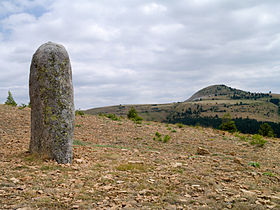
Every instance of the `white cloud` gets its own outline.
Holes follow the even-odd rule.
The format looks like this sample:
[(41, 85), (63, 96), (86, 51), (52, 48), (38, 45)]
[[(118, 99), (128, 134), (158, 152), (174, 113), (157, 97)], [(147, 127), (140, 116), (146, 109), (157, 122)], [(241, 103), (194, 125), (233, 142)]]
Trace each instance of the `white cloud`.
[(142, 9), (144, 13), (144, 14), (151, 15), (158, 13), (162, 13), (167, 11), (167, 8), (163, 5), (155, 3), (151, 3), (144, 5), (142, 8)]
[(169, 34), (172, 33), (176, 33), (180, 30), (184, 28), (185, 27), (181, 24), (176, 23), (174, 24), (163, 24), (155, 25), (151, 27), (151, 31), (156, 34), (163, 35)]

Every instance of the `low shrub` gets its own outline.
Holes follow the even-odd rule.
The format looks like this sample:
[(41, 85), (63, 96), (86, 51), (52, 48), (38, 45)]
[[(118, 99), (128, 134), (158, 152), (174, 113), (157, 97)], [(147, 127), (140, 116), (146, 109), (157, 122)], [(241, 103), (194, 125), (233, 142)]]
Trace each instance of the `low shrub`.
[(114, 114), (108, 113), (110, 114), (105, 114), (103, 115), (110, 119), (114, 121), (120, 121), (120, 118), (118, 117)]
[(143, 118), (139, 116), (135, 108), (133, 107), (132, 106), (127, 115), (128, 119), (129, 119), (135, 122), (135, 123), (140, 124), (142, 123)]
[(80, 110), (76, 110), (75, 113), (76, 117), (78, 115), (82, 116), (86, 114), (84, 112)]
[(250, 162), (247, 164), (256, 168), (260, 168), (260, 164), (257, 162)]
[(158, 132), (156, 132), (155, 135), (155, 137), (153, 137), (153, 140), (165, 143), (166, 143), (172, 138), (168, 135), (165, 135), (162, 139), (162, 134), (161, 134)]
[(8, 90), (8, 95), (7, 99), (5, 103), (7, 105), (13, 106), (17, 106), (17, 104), (14, 99), (11, 92), (9, 91)]
[(257, 134), (253, 135), (251, 140), (250, 143), (251, 145), (255, 145), (259, 147), (263, 147), (264, 145), (267, 141), (265, 140), (264, 139), (261, 135)]

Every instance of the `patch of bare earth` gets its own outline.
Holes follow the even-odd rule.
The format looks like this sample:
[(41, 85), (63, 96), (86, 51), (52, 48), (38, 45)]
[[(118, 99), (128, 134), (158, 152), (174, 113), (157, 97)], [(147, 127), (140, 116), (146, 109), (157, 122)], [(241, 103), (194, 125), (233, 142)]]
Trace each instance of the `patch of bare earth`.
[[(54, 161), (42, 159), (27, 152), (30, 138), (30, 110), (26, 108), (22, 110), (0, 104), (0, 209), (56, 209), (119, 209), (123, 208), (132, 209), (280, 209), (280, 144), (279, 139), (271, 139), (262, 147), (253, 146), (240, 138), (230, 134), (208, 128), (167, 125), (153, 122), (145, 122), (138, 124), (128, 120), (114, 121), (105, 117), (92, 116), (88, 115), (76, 117), (76, 122), (74, 148), (74, 160), (72, 165), (59, 165)], [(166, 144), (161, 141), (153, 140), (156, 132), (172, 137)]]

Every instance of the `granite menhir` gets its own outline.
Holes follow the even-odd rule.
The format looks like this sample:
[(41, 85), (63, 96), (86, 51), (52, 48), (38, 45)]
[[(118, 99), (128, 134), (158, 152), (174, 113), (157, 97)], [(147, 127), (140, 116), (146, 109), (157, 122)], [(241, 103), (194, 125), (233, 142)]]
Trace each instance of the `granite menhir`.
[(29, 85), (29, 91), (31, 107), (31, 137), (29, 149), (31, 153), (39, 154), (41, 156), (50, 159), (54, 159), (59, 163), (72, 163), (73, 155), (73, 149), (72, 151), (75, 111), (74, 109), (73, 96), (72, 73), (70, 60), (67, 52), (63, 46), (52, 42), (48, 42), (40, 46), (33, 56), (30, 70)]

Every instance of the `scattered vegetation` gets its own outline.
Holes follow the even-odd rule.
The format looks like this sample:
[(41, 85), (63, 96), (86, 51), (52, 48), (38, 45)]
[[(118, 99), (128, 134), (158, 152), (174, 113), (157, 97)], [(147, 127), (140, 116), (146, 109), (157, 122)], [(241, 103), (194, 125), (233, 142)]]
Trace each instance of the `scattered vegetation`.
[(257, 134), (253, 135), (251, 140), (250, 143), (251, 145), (255, 145), (261, 147), (265, 146), (263, 145), (268, 141), (264, 140), (264, 139), (261, 135)]
[(17, 104), (14, 99), (11, 92), (9, 91), (8, 90), (8, 95), (7, 99), (5, 103), (7, 105), (13, 106), (17, 106)]
[(244, 141), (248, 142), (249, 141), (249, 137), (244, 135), (241, 135), (237, 132), (233, 135), (238, 138), (242, 141)]
[[(197, 128), (186, 126), (181, 130), (175, 125), (167, 125), (152, 122), (150, 126), (136, 126), (133, 121), (122, 120), (123, 125), (119, 127), (119, 123), (103, 117), (88, 116), (76, 118), (76, 126), (82, 125), (82, 129), (76, 129), (74, 145), (74, 155), (73, 164), (58, 164), (52, 160), (46, 160), (38, 156), (25, 152), (30, 138), (29, 128), (26, 124), (30, 118), (29, 111), (22, 111), (0, 104), (1, 119), (0, 132), (4, 132), (0, 154), (4, 161), (0, 161), (0, 167), (2, 171), (0, 178), (0, 192), (5, 198), (0, 201), (0, 206), (7, 209), (19, 208), (66, 209), (100, 209), (113, 208), (120, 209), (124, 208), (137, 209), (162, 209), (166, 208), (181, 209), (225, 209), (279, 209), (279, 165), (277, 161), (279, 144), (278, 139), (271, 139), (264, 150), (250, 145), (253, 136), (240, 133), (229, 134), (219, 131), (201, 127)], [(211, 154), (207, 155), (196, 155), (200, 145)], [(163, 143), (165, 135), (168, 140), (169, 136), (164, 134), (168, 134), (172, 137), (167, 144)], [(154, 141), (153, 137), (160, 138), (160, 142)], [(176, 129), (177, 133), (173, 134), (171, 129)], [(223, 141), (223, 137), (227, 138), (227, 141)], [(190, 172), (195, 170), (195, 174)]]
[(21, 106), (19, 106), (19, 109), (22, 110), (28, 106), (25, 104), (21, 104)]
[[(104, 114), (102, 115), (114, 121), (121, 121), (121, 120), (117, 115), (109, 113), (110, 114)], [(101, 115), (100, 114), (100, 116), (101, 116)]]
[(224, 115), (222, 119), (222, 124), (220, 125), (220, 129), (232, 133), (236, 132), (237, 130), (235, 123), (232, 119), (229, 113), (228, 113)]
[(153, 137), (153, 140), (165, 143), (166, 143), (172, 138), (168, 135), (165, 135), (162, 139), (162, 134), (161, 134), (158, 132), (156, 132), (155, 135), (155, 137)]

